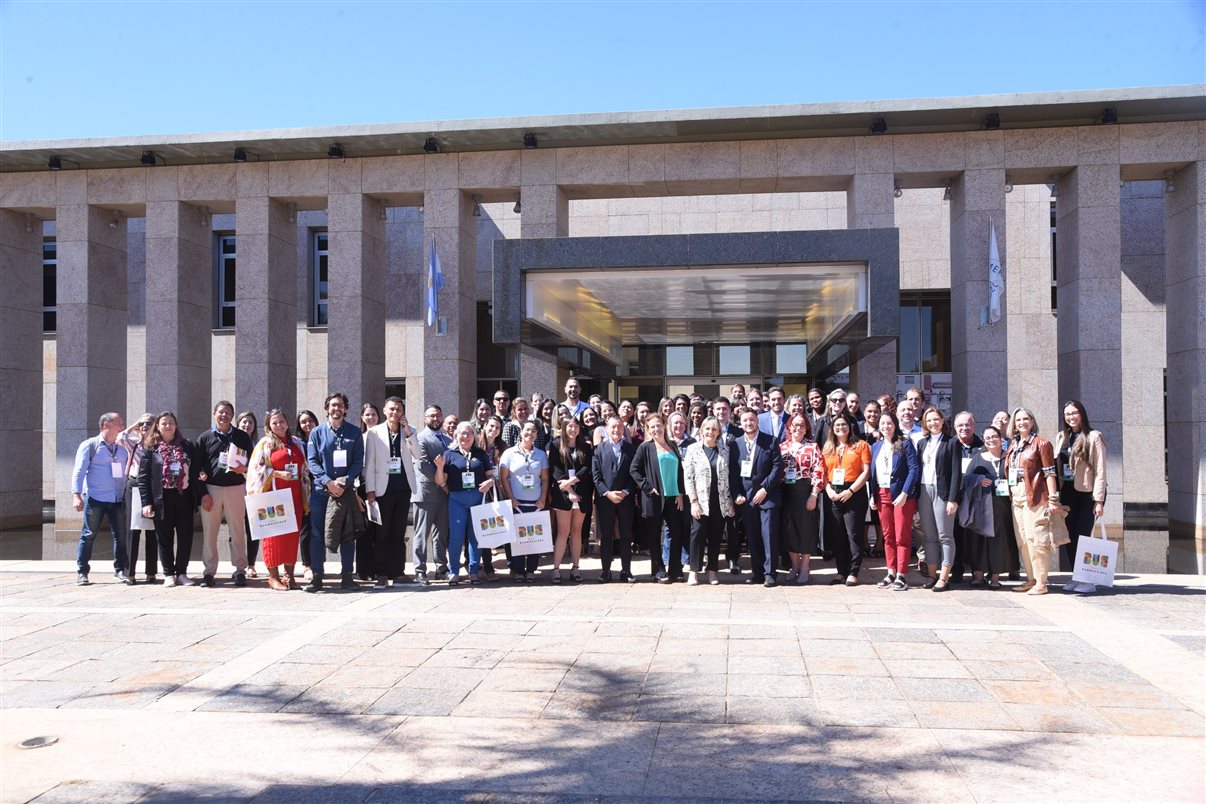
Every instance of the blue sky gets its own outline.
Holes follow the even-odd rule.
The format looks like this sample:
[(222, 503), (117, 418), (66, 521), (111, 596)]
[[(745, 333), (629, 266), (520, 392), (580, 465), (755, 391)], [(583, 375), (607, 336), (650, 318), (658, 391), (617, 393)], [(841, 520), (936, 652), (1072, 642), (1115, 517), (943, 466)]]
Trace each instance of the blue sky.
[(73, 2), (0, 0), (0, 139), (9, 141), (551, 114), (925, 97), (1196, 83), (1206, 81), (1206, 1), (1041, 3), (705, 2), (236, 2)]

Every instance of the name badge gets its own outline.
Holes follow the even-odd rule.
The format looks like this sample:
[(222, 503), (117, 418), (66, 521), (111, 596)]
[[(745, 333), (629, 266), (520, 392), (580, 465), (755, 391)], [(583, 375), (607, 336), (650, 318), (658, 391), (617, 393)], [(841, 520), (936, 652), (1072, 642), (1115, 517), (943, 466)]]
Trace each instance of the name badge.
[(526, 490), (534, 489), (536, 485), (536, 477), (530, 474), (525, 474), (523, 475), (519, 475), (519, 479), (521, 487)]
[(740, 466), (740, 476), (743, 478), (752, 478), (752, 459), (742, 460)]
[(347, 450), (343, 449), (336, 449), (333, 453), (333, 462), (334, 468), (346, 468), (348, 464)]
[(172, 461), (169, 465), (169, 471), (170, 475), (175, 476), (179, 476), (182, 472), (182, 464), (178, 461)]
[(997, 479), (995, 482), (995, 489), (994, 489), (996, 496), (1000, 496), (1005, 497), (1009, 496), (1009, 485), (1005, 479)]
[(845, 470), (841, 466), (832, 470), (830, 481), (832, 485), (845, 485)]
[(569, 479), (573, 479), (576, 478), (577, 470), (573, 469), (568, 469), (567, 474)]
[(476, 480), (476, 474), (472, 471), (466, 471), (462, 473), (462, 490), (470, 490), (475, 489), (477, 485)]
[(961, 460), (961, 473), (965, 475), (967, 471), (972, 459), (969, 457), (963, 457)]
[(679, 449), (680, 457), (685, 458), (685, 457), (687, 450), (687, 446), (684, 445), (679, 447)]
[(218, 467), (219, 471), (224, 471), (228, 469), (229, 463), (229, 457), (227, 452), (221, 452), (218, 457)]
[(286, 463), (284, 469), (289, 475), (291, 480), (295, 480), (299, 479), (299, 466), (295, 463)]
[(400, 474), (402, 471), (401, 457), (395, 456), (391, 456), (388, 461), (388, 474)]
[(795, 484), (797, 481), (797, 466), (794, 461), (789, 461), (785, 468), (785, 483), (790, 484)]
[(1073, 469), (1070, 462), (1064, 462), (1062, 472), (1064, 481), (1072, 481), (1074, 477)]
[(111, 476), (115, 479), (122, 479), (124, 476), (124, 468), (122, 464), (117, 462), (111, 462)]
[(1022, 473), (1023, 471), (1019, 466), (1010, 472), (1009, 477), (1009, 485), (1015, 485), (1023, 482), (1023, 477)]

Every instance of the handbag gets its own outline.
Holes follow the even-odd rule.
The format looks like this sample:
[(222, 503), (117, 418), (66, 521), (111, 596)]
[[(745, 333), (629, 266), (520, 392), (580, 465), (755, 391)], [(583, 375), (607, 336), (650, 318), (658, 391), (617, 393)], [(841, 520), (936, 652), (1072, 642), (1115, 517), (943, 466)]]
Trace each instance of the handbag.
[(1079, 537), (1075, 554), (1072, 581), (1107, 586), (1113, 586), (1117, 562), (1117, 544), (1106, 538), (1104, 524), (1098, 521), (1097, 528), (1100, 533), (1100, 539), (1092, 535)]
[(250, 537), (255, 540), (292, 533), (298, 531), (298, 521), (294, 506), (292, 490), (282, 489), (266, 492), (246, 495), (245, 503)]
[(509, 501), (499, 499), (496, 487), (491, 492), (493, 500), (470, 508), (470, 517), (474, 533), (479, 548), (491, 548), (510, 543), (514, 534), (514, 522), (515, 516)]
[(130, 516), (129, 529), (143, 531), (154, 534), (155, 528), (153, 519), (144, 517), (142, 512), (143, 506), (141, 500), (140, 493), (137, 485), (130, 486)]
[(553, 546), (551, 518), (548, 510), (516, 514), (514, 518), (515, 534), (512, 540), (512, 555), (535, 555), (552, 552)]

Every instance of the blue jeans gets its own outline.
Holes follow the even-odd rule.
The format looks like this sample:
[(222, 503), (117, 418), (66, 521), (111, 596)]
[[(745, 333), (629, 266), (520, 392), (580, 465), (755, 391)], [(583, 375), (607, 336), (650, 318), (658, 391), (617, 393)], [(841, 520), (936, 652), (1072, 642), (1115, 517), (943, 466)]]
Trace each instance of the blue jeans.
[(467, 567), (470, 577), (477, 576), (480, 566), (480, 553), (471, 521), (470, 510), (473, 506), (480, 505), (483, 501), (483, 494), (476, 489), (451, 491), (448, 496), (449, 528), (449, 541), (448, 552), (450, 577), (458, 576), (464, 546), (467, 538), (469, 546), (469, 563)]
[[(667, 525), (663, 524), (661, 528), (661, 547), (662, 563), (663, 567), (670, 567), (670, 555), (671, 541), (669, 529)], [(681, 562), (683, 566), (688, 566), (690, 561), (688, 548), (684, 547), (681, 552)], [(690, 529), (689, 520), (688, 518), (686, 528), (688, 534)], [(689, 502), (685, 504), (689, 507)]]
[(124, 512), (124, 501), (104, 502), (84, 496), (83, 523), (77, 551), (77, 572), (87, 575), (90, 571), (90, 563), (95, 535), (100, 529), (104, 520), (108, 520), (114, 541), (113, 550), (115, 571), (126, 572), (129, 565), (127, 561), (125, 541), (126, 527)]
[[(311, 556), (311, 570), (316, 577), (324, 576), (326, 548), (324, 528), (326, 511), (329, 495), (323, 492), (312, 492), (310, 499), (311, 512), (310, 517), (311, 536), (310, 540)], [(355, 551), (355, 542), (341, 543), (339, 550), (342, 575), (352, 575)]]

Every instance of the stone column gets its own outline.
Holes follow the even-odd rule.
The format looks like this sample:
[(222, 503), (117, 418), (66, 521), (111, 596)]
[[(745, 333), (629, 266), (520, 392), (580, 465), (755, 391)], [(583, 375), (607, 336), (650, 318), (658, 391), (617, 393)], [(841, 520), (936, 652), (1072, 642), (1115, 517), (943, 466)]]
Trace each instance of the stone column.
[[(891, 141), (886, 138), (862, 138), (856, 141), (856, 172), (847, 191), (847, 229), (894, 228), (895, 224)], [(851, 387), (858, 392), (864, 403), (881, 394), (896, 394), (897, 352), (896, 343), (890, 343), (856, 361), (850, 368)]]
[(190, 438), (210, 427), (211, 362), (212, 350), (209, 332), (213, 328), (212, 311), (212, 236), (208, 222), (198, 207), (176, 201), (154, 201), (147, 204), (146, 233), (146, 408), (153, 413), (170, 410), (176, 413), (183, 432)]
[[(979, 424), (989, 422), (993, 413), (1003, 405), (1002, 391), (1007, 375), (1007, 309), (1010, 290), (1007, 254), (1005, 177), (1003, 168), (966, 170), (952, 182), (951, 219), (951, 293), (953, 412), (970, 409)], [(990, 225), (995, 226), (999, 254), (1006, 277), (1006, 292), (1002, 301), (1002, 318), (994, 324), (981, 326), (982, 308), (989, 303), (988, 267), (990, 238)], [(1028, 291), (1015, 286), (1014, 293)]]
[(446, 322), (445, 334), (439, 335), (440, 325), (426, 326), (426, 307), (420, 311), (424, 345), (420, 372), (421, 382), (410, 407), (416, 422), (423, 405), (438, 404), (446, 411), (464, 415), (470, 411), (475, 397), (477, 372), (476, 345), (476, 221), (472, 214), (472, 200), (455, 186), (447, 187), (429, 187), (425, 192), (423, 263), (420, 280), (426, 288), (428, 251), (434, 241), (442, 267), (444, 289), (438, 293), (438, 313)]
[(5, 289), (0, 298), (0, 404), (6, 412), (0, 424), (0, 528), (41, 525), (43, 444), (42, 439), (42, 221), (17, 212), (2, 210), (0, 214), (0, 285)]
[(1054, 416), (1059, 404), (1057, 397), (1056, 319), (1051, 300), (1052, 261), (1050, 223), (1050, 192), (1044, 184), (1032, 185), (1016, 185), (1006, 199), (1009, 252), (1005, 283), (1005, 297), (1008, 303), (1009, 323), (1007, 337), (1009, 348), (1007, 385), (1001, 388), (997, 409), (1009, 409), (1013, 406), (1024, 406), (1047, 418)]
[[(522, 154), (521, 171), (522, 176), (520, 238), (552, 238), (569, 236), (569, 217), (568, 200), (563, 190), (555, 184), (555, 151), (526, 151)], [(529, 397), (537, 391), (559, 398), (563, 384), (559, 384), (557, 360), (554, 356), (538, 349), (520, 347), (519, 364), (519, 393)]]
[(1206, 572), (1206, 402), (1201, 391), (1206, 385), (1206, 170), (1200, 160), (1173, 175), (1175, 190), (1166, 196), (1164, 216), (1166, 321), (1167, 325), (1167, 435), (1169, 454), (1169, 570), (1201, 574)]
[(356, 193), (332, 194), (328, 197), (329, 262), (327, 356), (329, 388), (347, 394), (355, 409), (366, 401), (381, 406), (384, 399), (385, 373), (385, 266), (386, 254), (385, 221), (381, 219), (382, 204), (370, 196)]
[[(286, 204), (267, 197), (266, 165), (240, 165), (239, 187), (240, 195), (236, 201), (236, 230), (239, 259), (236, 281), (236, 399), (232, 400), (239, 410), (250, 409), (260, 415), (272, 406), (288, 411), (296, 411), (296, 348), (297, 333), (296, 222), (291, 220)], [(264, 168), (263, 194), (244, 194), (244, 168)]]
[[(1166, 349), (1164, 237), (1165, 184), (1161, 181), (1130, 181), (1121, 189), (1120, 206), (1121, 245), (1122, 393), (1122, 410), (1130, 412), (1150, 410), (1164, 384)], [(1160, 416), (1131, 416), (1123, 418), (1122, 453), (1126, 487), (1114, 489), (1130, 504), (1161, 504), (1167, 502), (1168, 489), (1164, 482), (1165, 458), (1162, 447), (1166, 430)], [(1146, 571), (1164, 572), (1166, 568), (1164, 544), (1151, 543), (1153, 562), (1146, 565)], [(1139, 557), (1129, 548), (1127, 570), (1137, 572), (1140, 565), (1129, 560)]]
[(115, 211), (82, 203), (58, 206), (56, 232), (57, 254), (56, 483), (56, 522), (61, 525), (80, 516), (71, 507), (71, 478), (75, 454), (80, 442), (98, 432), (99, 415), (110, 410), (126, 414), (127, 267), (126, 218)]
[[(1101, 431), (1107, 443), (1109, 491), (1104, 519), (1107, 529), (1116, 540), (1122, 537), (1124, 475), (1122, 457), (1122, 411), (1120, 170), (1117, 163), (1081, 165), (1068, 172), (1058, 181), (1057, 216), (1057, 333), (1059, 405), (1070, 399), (1080, 400), (1086, 407), (1093, 427)], [(1052, 438), (1062, 424), (1062, 411), (1038, 412), (1042, 432)]]

